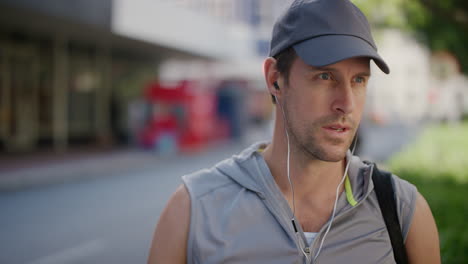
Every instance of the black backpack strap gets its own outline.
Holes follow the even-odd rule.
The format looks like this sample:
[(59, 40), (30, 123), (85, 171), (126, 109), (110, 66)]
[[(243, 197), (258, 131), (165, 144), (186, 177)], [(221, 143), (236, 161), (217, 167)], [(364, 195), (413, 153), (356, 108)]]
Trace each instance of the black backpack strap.
[(397, 264), (407, 264), (408, 260), (398, 216), (391, 173), (379, 170), (375, 164), (373, 164), (373, 169), (372, 178), (379, 205), (388, 231), (392, 246), (395, 260)]

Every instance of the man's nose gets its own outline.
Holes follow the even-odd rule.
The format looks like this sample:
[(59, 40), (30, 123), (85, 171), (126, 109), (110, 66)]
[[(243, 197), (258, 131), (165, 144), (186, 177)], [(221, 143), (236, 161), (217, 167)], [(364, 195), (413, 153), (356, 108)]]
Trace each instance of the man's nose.
[(340, 114), (349, 114), (354, 110), (355, 104), (355, 100), (351, 84), (346, 82), (347, 83), (343, 82), (338, 84), (335, 88), (335, 91), (334, 98), (332, 106), (332, 110)]

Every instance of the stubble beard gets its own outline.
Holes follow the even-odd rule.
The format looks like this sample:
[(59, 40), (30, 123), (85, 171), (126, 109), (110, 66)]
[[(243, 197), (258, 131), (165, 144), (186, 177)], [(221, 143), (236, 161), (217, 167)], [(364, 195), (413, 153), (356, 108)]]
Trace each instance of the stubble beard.
[[(296, 123), (296, 127), (292, 127), (293, 124), (289, 122), (287, 128), (290, 136), (291, 144), (295, 150), (302, 154), (306, 159), (313, 160), (319, 160), (329, 162), (337, 162), (343, 160), (346, 156), (347, 151), (352, 143), (353, 136), (346, 140), (344, 139), (336, 139), (326, 138), (322, 139), (318, 138), (323, 126), (333, 123), (343, 121), (350, 125), (351, 133), (354, 137), (356, 129), (356, 122), (341, 115), (333, 115), (320, 118), (312, 123), (305, 124), (301, 127), (297, 127), (301, 125)], [(341, 145), (342, 146), (340, 151), (334, 151), (330, 148), (334, 148)], [(288, 121), (290, 121), (291, 117), (285, 108)]]

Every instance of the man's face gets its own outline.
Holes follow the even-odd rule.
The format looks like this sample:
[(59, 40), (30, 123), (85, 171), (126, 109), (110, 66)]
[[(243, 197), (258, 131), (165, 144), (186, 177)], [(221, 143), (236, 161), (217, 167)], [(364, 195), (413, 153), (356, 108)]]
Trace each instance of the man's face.
[(283, 98), (282, 102), (288, 124), (288, 131), (290, 135), (291, 144), (295, 145), (296, 149), (312, 159), (334, 162), (342, 160), (345, 156), (358, 127), (365, 103), (367, 82), (370, 76), (369, 58), (355, 58), (344, 60), (334, 64), (318, 68), (307, 65), (298, 57), (291, 66), (288, 85), (283, 89)]

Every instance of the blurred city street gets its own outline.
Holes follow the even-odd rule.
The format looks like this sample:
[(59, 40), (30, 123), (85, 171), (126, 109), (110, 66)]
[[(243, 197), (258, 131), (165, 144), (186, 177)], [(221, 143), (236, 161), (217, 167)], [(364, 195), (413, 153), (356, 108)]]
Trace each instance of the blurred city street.
[[(156, 223), (167, 201), (181, 181), (181, 176), (208, 167), (241, 151), (255, 142), (271, 140), (275, 116), (282, 118), (267, 87), (265, 61), (270, 55), (273, 24), (294, 0), (178, 0), (174, 1), (90, 0), (67, 1), (53, 0), (0, 0), (0, 264), (145, 263)], [(355, 154), (414, 183), (430, 204), (440, 231), (443, 263), (468, 263), (467, 236), (465, 230), (466, 203), (463, 194), (468, 182), (467, 164), (468, 98), (468, 7), (457, 0), (437, 1), (412, 0), (408, 1), (351, 0), (368, 18), (379, 53), (391, 70), (390, 74), (381, 73), (374, 62), (369, 64), (372, 76), (366, 84), (366, 104), (362, 115)], [(449, 176), (457, 180), (452, 183), (444, 181)], [(280, 72), (277, 81), (289, 75)], [(289, 83), (284, 89), (298, 89)]]
[[(2, 214), (0, 221), (0, 263), (17, 264), (116, 263), (145, 263), (154, 229), (160, 213), (171, 194), (181, 182), (180, 176), (193, 171), (208, 166), (239, 151), (242, 147), (237, 144), (224, 144), (209, 149), (196, 155), (171, 157), (160, 157), (148, 152), (133, 152), (117, 154), (94, 160), (82, 160), (76, 164), (64, 162), (48, 168), (49, 173), (62, 173), (62, 177), (71, 177), (73, 173), (88, 173), (83, 180), (76, 181), (80, 175), (75, 175), (75, 180), (64, 184), (42, 185), (20, 191), (12, 191), (0, 193), (0, 210)], [(115, 162), (126, 162), (124, 166)], [(108, 161), (106, 165), (98, 161)], [(35, 168), (37, 173), (42, 168)], [(39, 172), (36, 177), (41, 177)]]

